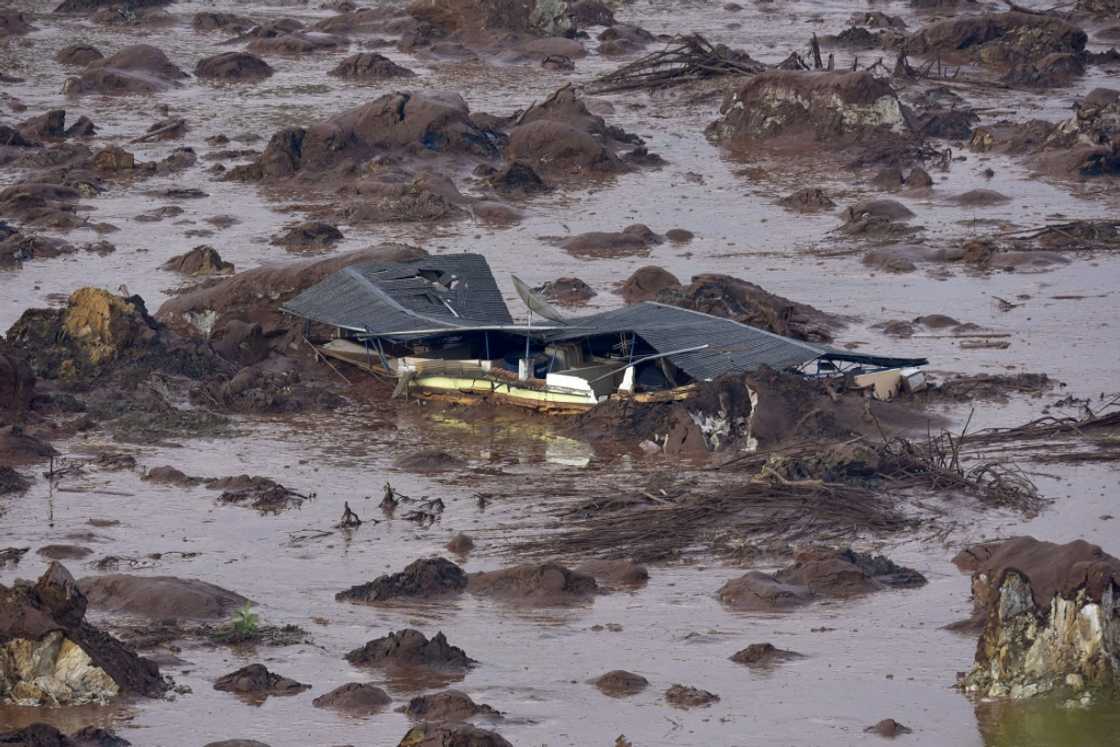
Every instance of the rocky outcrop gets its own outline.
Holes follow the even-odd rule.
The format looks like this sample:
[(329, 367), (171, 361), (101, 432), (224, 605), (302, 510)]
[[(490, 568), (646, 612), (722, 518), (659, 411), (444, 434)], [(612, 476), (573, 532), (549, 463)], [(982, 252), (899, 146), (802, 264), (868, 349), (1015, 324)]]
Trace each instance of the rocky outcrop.
[(68, 79), (64, 85), (64, 94), (148, 94), (162, 92), (178, 85), (190, 76), (170, 61), (163, 51), (150, 45), (141, 44), (124, 48), (111, 56), (90, 62), (79, 77)]
[(70, 573), (58, 562), (53, 562), (35, 585), (19, 582), (11, 588), (0, 585), (0, 702), (34, 706), (76, 705), (107, 702), (122, 693), (151, 697), (160, 696), (167, 688), (155, 663), (139, 657), (120, 642), (84, 621), (87, 601)]
[(1120, 559), (1105, 553), (1100, 547), (1081, 540), (1062, 545), (1022, 537), (968, 547), (953, 559), (959, 569), (972, 574), (972, 595), (978, 621), (983, 623), (973, 668), (959, 683), (966, 690), (983, 696), (1023, 698), (1054, 691), (1078, 693), (1120, 686)]
[(467, 588), (467, 576), (459, 566), (443, 558), (435, 557), (415, 560), (401, 572), (382, 576), (368, 583), (355, 586), (336, 595), (336, 600), (373, 603), (400, 598), (430, 598), (460, 593)]
[(1062, 19), (1052, 15), (1009, 12), (981, 15), (968, 15), (933, 23), (918, 31), (906, 40), (904, 48), (908, 54), (930, 56), (937, 55), (951, 62), (978, 62), (998, 68), (1006, 69), (1024, 63), (1036, 63), (1051, 54), (1076, 54), (1084, 51), (1087, 40), (1085, 32)]

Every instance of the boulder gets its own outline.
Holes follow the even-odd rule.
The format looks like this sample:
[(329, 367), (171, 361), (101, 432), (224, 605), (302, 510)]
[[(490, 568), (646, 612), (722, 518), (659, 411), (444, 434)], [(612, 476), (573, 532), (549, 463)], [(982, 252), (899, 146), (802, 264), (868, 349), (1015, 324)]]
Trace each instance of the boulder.
[(232, 13), (209, 11), (203, 11), (195, 14), (192, 18), (192, 28), (199, 32), (208, 32), (221, 31), (227, 33), (241, 34), (248, 31), (257, 24), (250, 18)]
[(87, 726), (67, 736), (56, 728), (46, 723), (35, 723), (18, 730), (0, 733), (0, 744), (15, 747), (130, 747), (131, 743), (110, 731), (95, 726)]
[(780, 570), (775, 576), (779, 582), (806, 587), (814, 594), (830, 597), (841, 597), (861, 594), (889, 588), (913, 588), (925, 585), (927, 581), (924, 576), (915, 570), (899, 566), (884, 556), (856, 552), (850, 549), (813, 548), (796, 553), (793, 564)]
[(571, 13), (571, 3), (567, 0), (413, 0), (409, 6), (409, 12), (413, 17), (438, 29), (444, 33), (476, 32), (486, 30), (497, 30), (537, 34), (547, 36), (563, 36), (575, 30), (575, 25)]
[(124, 48), (111, 56), (90, 62), (79, 77), (69, 79), (64, 86), (64, 94), (145, 94), (158, 93), (179, 85), (181, 81), (189, 76), (170, 61), (164, 52), (151, 45), (141, 44)]
[(270, 77), (274, 71), (268, 63), (256, 56), (245, 52), (226, 52), (199, 60), (195, 70), (195, 76), (204, 79), (243, 82), (254, 82)]
[(583, 305), (597, 294), (586, 282), (574, 277), (563, 277), (553, 281), (549, 281), (532, 289), (554, 303), (565, 306)]
[(836, 207), (836, 203), (820, 188), (803, 188), (780, 199), (777, 204), (790, 210), (807, 213), (830, 210)]
[(565, 240), (560, 244), (569, 254), (579, 257), (605, 258), (648, 254), (652, 246), (664, 243), (664, 237), (653, 232), (648, 226), (638, 224), (627, 227), (620, 232), (588, 232)]
[(720, 700), (719, 696), (708, 691), (693, 687), (679, 684), (674, 684), (665, 691), (665, 700), (671, 705), (678, 708), (685, 709), (708, 706)]
[[(54, 13), (90, 13), (122, 4), (122, 0), (64, 0), (55, 8)], [(171, 4), (176, 0), (127, 0), (127, 5), (133, 10), (162, 7)]]
[(7, 349), (0, 343), (0, 424), (21, 415), (29, 409), (34, 395), (35, 377), (29, 365), (15, 350)]
[(735, 662), (749, 666), (770, 667), (784, 661), (802, 658), (801, 654), (791, 651), (780, 649), (769, 643), (756, 643), (748, 646), (732, 655), (730, 659)]
[(290, 228), (282, 234), (273, 237), (272, 243), (294, 251), (325, 250), (344, 238), (338, 228), (328, 223), (317, 221), (311, 221), (298, 224)]
[(972, 597), (978, 619), (983, 625), (973, 667), (959, 682), (964, 689), (984, 697), (1022, 698), (1055, 691), (1078, 693), (1088, 690), (1114, 690), (1120, 682), (1120, 616), (1115, 607), (1120, 595), (1120, 560), (1082, 539), (1062, 545), (1025, 537), (968, 546), (952, 560), (959, 569), (972, 575)]
[(633, 588), (644, 586), (649, 581), (649, 572), (645, 566), (629, 560), (614, 560), (598, 559), (583, 562), (575, 569), (577, 573), (592, 577), (599, 583), (610, 587)]
[(640, 675), (622, 670), (612, 670), (591, 681), (600, 691), (611, 697), (625, 697), (639, 693), (648, 687), (649, 681)]
[(163, 269), (194, 276), (203, 275), (224, 274), (233, 272), (234, 265), (223, 260), (217, 250), (207, 245), (201, 245), (184, 254), (173, 257), (162, 266)]
[(637, 303), (654, 300), (660, 296), (663, 291), (681, 289), (682, 285), (675, 275), (658, 266), (650, 265), (638, 269), (620, 286), (620, 293), (626, 303)]
[(30, 19), (22, 13), (14, 10), (6, 9), (0, 9), (0, 38), (5, 37), (23, 35), (35, 30), (35, 27), (30, 23)]
[(1068, 22), (1053, 15), (1014, 12), (962, 16), (930, 24), (910, 36), (903, 45), (906, 54), (922, 56), (940, 56), (949, 62), (978, 62), (1000, 68), (1005, 68), (1025, 62), (1035, 62), (1052, 53), (1081, 53), (1087, 42), (1087, 33)]
[(467, 588), (467, 577), (460, 567), (444, 558), (434, 557), (413, 561), (402, 572), (382, 576), (368, 583), (353, 587), (336, 595), (336, 600), (372, 603), (401, 598), (421, 598), (425, 599), (459, 593)]
[(0, 585), (0, 703), (30, 706), (106, 703), (122, 693), (150, 697), (161, 696), (168, 687), (153, 662), (139, 657), (120, 642), (84, 621), (87, 602), (76, 581), (60, 563), (53, 562), (36, 584), (18, 583), (11, 588)]
[(410, 729), (401, 740), (398, 747), (512, 747), (511, 743), (495, 732), (479, 728), (469, 724), (452, 722), (440, 723), (430, 723), (426, 722)]
[(247, 47), (248, 51), (257, 54), (266, 54), (300, 56), (335, 50), (349, 46), (349, 41), (344, 37), (320, 32), (302, 31), (297, 31), (292, 33), (254, 39)]
[(808, 603), (814, 599), (812, 593), (807, 587), (783, 583), (772, 575), (757, 571), (752, 571), (740, 577), (727, 582), (721, 587), (718, 593), (720, 600), (732, 608), (743, 611), (761, 611), (766, 612), (788, 610)]

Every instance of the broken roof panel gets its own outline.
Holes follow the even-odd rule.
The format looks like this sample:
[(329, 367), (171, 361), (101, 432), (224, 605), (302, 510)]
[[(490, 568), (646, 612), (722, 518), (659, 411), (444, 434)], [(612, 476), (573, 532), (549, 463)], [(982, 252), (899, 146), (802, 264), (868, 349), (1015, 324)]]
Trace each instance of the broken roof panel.
[(355, 331), (387, 336), (415, 333), (420, 330), (432, 332), (513, 325), (513, 321), (485, 258), (477, 254), (456, 254), (430, 257), (407, 263), (370, 263), (344, 268), (303, 292), (283, 306), (283, 310), (305, 319)]

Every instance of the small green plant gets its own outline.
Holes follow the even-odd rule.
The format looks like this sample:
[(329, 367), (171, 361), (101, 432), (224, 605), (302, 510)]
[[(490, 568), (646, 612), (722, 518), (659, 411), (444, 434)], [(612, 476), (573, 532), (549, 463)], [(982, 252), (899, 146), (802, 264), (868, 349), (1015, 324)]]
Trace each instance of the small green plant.
[(232, 622), (232, 627), (234, 632), (238, 637), (245, 638), (254, 638), (258, 635), (260, 626), (260, 620), (258, 615), (252, 611), (250, 603), (246, 602), (234, 615)]

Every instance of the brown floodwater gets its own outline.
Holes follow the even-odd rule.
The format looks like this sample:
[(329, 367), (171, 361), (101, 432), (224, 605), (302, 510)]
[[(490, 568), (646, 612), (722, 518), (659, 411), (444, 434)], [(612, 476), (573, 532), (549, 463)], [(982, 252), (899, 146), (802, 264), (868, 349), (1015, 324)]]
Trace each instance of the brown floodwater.
[[(87, 472), (0, 502), (2, 544), (34, 548), (17, 569), (0, 568), (0, 582), (39, 575), (46, 563), (33, 550), (82, 531), (95, 559), (109, 554), (139, 559), (135, 572), (200, 578), (253, 598), (264, 622), (305, 627), (312, 644), (240, 650), (186, 643), (167, 673), (191, 690), (172, 699), (76, 709), (0, 709), (0, 726), (48, 721), (70, 730), (89, 723), (110, 724), (135, 745), (195, 745), (231, 737), (255, 738), (273, 745), (397, 744), (409, 722), (391, 709), (364, 720), (311, 707), (312, 698), (349, 681), (378, 681), (402, 706), (417, 685), (350, 666), (342, 655), (370, 639), (406, 626), (444, 633), (481, 663), (455, 686), (508, 715), (493, 727), (516, 745), (609, 745), (622, 733), (636, 745), (840, 745), (867, 743), (864, 727), (889, 716), (915, 729), (905, 744), (1001, 747), (1116, 744), (1116, 704), (1071, 709), (1054, 702), (975, 703), (952, 688), (957, 673), (970, 667), (976, 639), (942, 629), (969, 613), (968, 582), (948, 561), (963, 544), (1024, 532), (1059, 543), (1080, 537), (1120, 552), (1108, 514), (1116, 513), (1117, 470), (1107, 465), (1026, 465), (1052, 503), (1037, 518), (986, 509), (946, 496), (929, 496), (957, 521), (954, 531), (936, 540), (920, 536), (862, 543), (928, 575), (927, 587), (811, 606), (789, 615), (741, 615), (720, 606), (715, 590), (745, 569), (703, 560), (654, 566), (646, 588), (603, 595), (585, 606), (530, 611), (467, 595), (448, 604), (376, 608), (337, 603), (334, 593), (442, 550), (452, 533), (466, 531), (479, 545), (463, 566), (473, 572), (507, 564), (501, 548), (543, 522), (538, 498), (502, 499), (480, 510), (474, 497), (496, 481), (545, 480), (578, 471), (592, 486), (599, 476), (660, 465), (601, 455), (550, 428), (419, 413), (403, 415), (396, 429), (364, 428), (360, 410), (322, 416), (241, 420), (234, 438), (185, 440), (181, 446), (127, 446), (145, 468), (169, 463), (192, 475), (263, 474), (317, 498), (274, 517), (217, 502), (214, 490), (152, 486), (131, 472)], [(1043, 398), (975, 403), (972, 428), (1032, 420), (1051, 399), (1117, 391), (1119, 258), (1078, 256), (1045, 271), (974, 275), (930, 265), (902, 275), (870, 270), (853, 244), (830, 233), (841, 223), (838, 212), (806, 217), (785, 212), (775, 200), (802, 185), (822, 185), (842, 206), (879, 192), (859, 177), (811, 156), (756, 164), (729, 157), (706, 140), (702, 129), (718, 115), (718, 99), (689, 92), (592, 97), (611, 123), (641, 134), (668, 165), (531, 200), (515, 226), (498, 228), (469, 220), (445, 225), (340, 226), (346, 237), (337, 252), (400, 239), (436, 252), (473, 251), (485, 253), (512, 302), (511, 271), (534, 284), (569, 274), (585, 279), (598, 293), (591, 307), (615, 306), (614, 286), (641, 265), (658, 264), (684, 278), (700, 272), (727, 272), (853, 320), (838, 340), (901, 355), (925, 355), (940, 372), (1045, 372), (1069, 385)], [(171, 5), (175, 25), (152, 30), (106, 29), (81, 19), (44, 17), (32, 35), (0, 43), (0, 69), (26, 80), (3, 89), (29, 106), (25, 117), (53, 107), (94, 119), (99, 141), (125, 143), (160, 118), (157, 103), (188, 120), (192, 129), (180, 142), (127, 145), (142, 160), (156, 160), (184, 143), (205, 154), (209, 135), (261, 135), (330, 115), (392, 89), (348, 84), (325, 75), (343, 54), (269, 59), (277, 75), (252, 87), (211, 86), (195, 82), (156, 98), (64, 97), (55, 50), (81, 40), (107, 51), (141, 41), (159, 46), (184, 69), (221, 50), (221, 36), (192, 33), (189, 18), (198, 10), (232, 10), (260, 17), (324, 17), (317, 4), (212, 1)], [(52, 304), (81, 285), (126, 286), (155, 308), (183, 281), (158, 266), (199, 243), (210, 243), (240, 269), (294, 258), (268, 240), (300, 216), (251, 186), (211, 180), (201, 165), (170, 178), (154, 178), (83, 201), (94, 221), (116, 224), (116, 253), (102, 258), (82, 254), (31, 263), (0, 275), (0, 330), (30, 306)], [(1112, 182), (1061, 184), (1037, 178), (1015, 159), (964, 152), (927, 196), (890, 195), (912, 207), (930, 242), (959, 241), (1003, 224), (1030, 228), (1051, 220), (1115, 216), (1120, 197)], [(694, 30), (772, 63), (805, 46), (810, 33), (837, 33), (863, 4), (836, 1), (754, 4), (732, 14), (719, 2), (640, 0), (622, 7), (618, 17), (660, 33)], [(409, 86), (459, 91), (474, 110), (506, 114), (541, 99), (568, 80), (585, 81), (619, 64), (592, 54), (567, 75), (521, 66), (434, 63), (389, 49), (388, 55), (422, 75)], [(631, 225), (693, 230), (692, 243), (655, 245), (648, 256), (586, 260), (570, 256), (547, 238)], [(1117, 86), (1116, 73), (1096, 68), (1073, 87), (1043, 94), (964, 92), (993, 117), (1065, 119), (1072, 100), (1097, 86)], [(934, 332), (896, 341), (871, 325), (940, 312), (1009, 336), (1010, 348), (969, 350)], [(382, 518), (377, 506), (385, 481), (407, 495), (443, 497), (448, 510), (430, 530), (396, 519), (346, 532), (333, 528), (347, 500), (362, 518)], [(254, 660), (314, 688), (252, 706), (211, 688), (215, 678)], [(444, 448), (469, 461), (470, 469), (441, 477), (407, 474), (392, 466), (398, 457), (423, 445)], [(753, 671), (727, 659), (749, 643), (764, 641), (806, 654), (771, 671)], [(645, 692), (623, 700), (608, 699), (586, 681), (614, 668), (638, 672), (652, 683)], [(170, 187), (198, 187), (209, 197), (180, 201), (182, 215), (151, 224), (133, 218), (169, 202), (149, 193)], [(684, 712), (665, 705), (661, 693), (676, 682), (718, 693), (713, 706)], [(1012, 199), (990, 209), (961, 208), (948, 198), (978, 187), (998, 190)], [(122, 446), (94, 433), (55, 445), (69, 457)], [(905, 2), (880, 4), (915, 27), (921, 21)], [(974, 407), (964, 403), (944, 410), (959, 428)], [(204, 221), (229, 214), (239, 222), (220, 231)], [(1023, 297), (1022, 306), (1004, 313), (994, 299)], [(74, 243), (96, 239), (90, 230), (65, 234)], [(8, 5), (35, 12), (41, 3), (18, 0)], [(93, 528), (89, 519), (114, 519), (119, 526)], [(75, 576), (97, 572), (75, 560)], [(129, 621), (92, 616), (110, 626)]]

